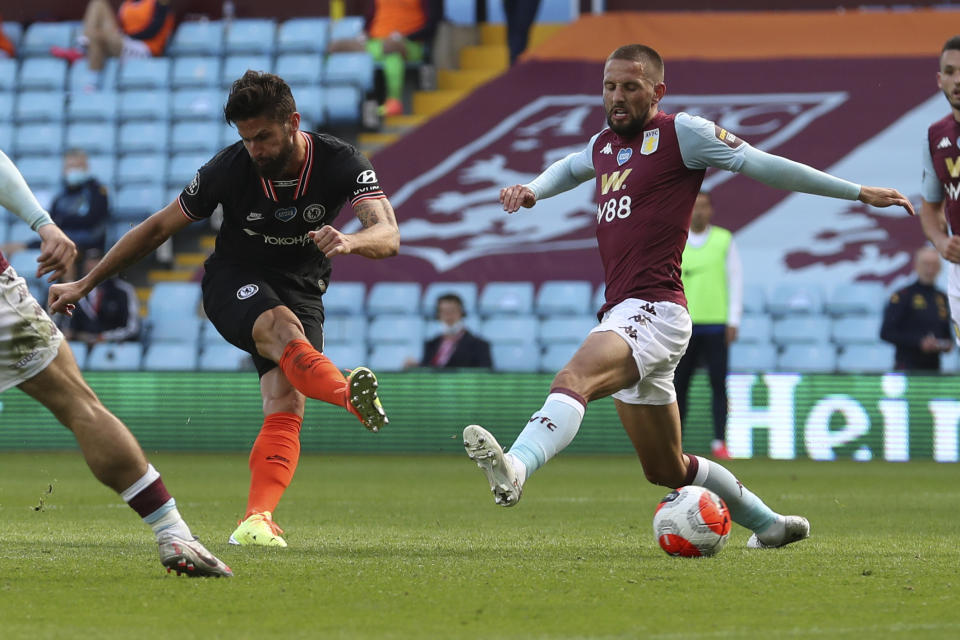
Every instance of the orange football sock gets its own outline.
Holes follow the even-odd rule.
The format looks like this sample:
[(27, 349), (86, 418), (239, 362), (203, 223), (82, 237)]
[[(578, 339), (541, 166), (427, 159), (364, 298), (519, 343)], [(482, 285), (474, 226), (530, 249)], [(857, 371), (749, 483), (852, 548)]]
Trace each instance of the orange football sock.
[(308, 397), (346, 408), (351, 410), (348, 400), (348, 383), (337, 366), (305, 340), (293, 340), (288, 343), (278, 364), (290, 383), (299, 391)]
[(266, 416), (264, 423), (251, 451), (249, 462), (251, 478), (246, 517), (256, 512), (268, 511), (273, 512), (291, 481), (297, 466), (300, 452), (300, 442), (299, 437), (302, 421), (302, 417), (292, 413), (278, 412)]

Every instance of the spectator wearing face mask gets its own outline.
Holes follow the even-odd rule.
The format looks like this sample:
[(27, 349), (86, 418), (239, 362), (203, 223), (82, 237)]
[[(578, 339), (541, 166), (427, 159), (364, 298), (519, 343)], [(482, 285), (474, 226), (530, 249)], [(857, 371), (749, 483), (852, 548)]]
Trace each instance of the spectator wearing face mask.
[(105, 250), (106, 229), (109, 213), (107, 190), (90, 172), (87, 155), (83, 150), (74, 148), (65, 151), (63, 169), (64, 185), (62, 190), (57, 194), (49, 211), (53, 220), (75, 243), (81, 256), (88, 249)]
[(436, 305), (436, 319), (441, 322), (442, 334), (425, 342), (423, 357), (419, 365), (426, 367), (443, 368), (476, 367), (490, 368), (492, 365), (490, 345), (487, 341), (469, 332), (464, 326), (465, 311), (461, 298), (455, 294), (446, 294), (438, 297)]

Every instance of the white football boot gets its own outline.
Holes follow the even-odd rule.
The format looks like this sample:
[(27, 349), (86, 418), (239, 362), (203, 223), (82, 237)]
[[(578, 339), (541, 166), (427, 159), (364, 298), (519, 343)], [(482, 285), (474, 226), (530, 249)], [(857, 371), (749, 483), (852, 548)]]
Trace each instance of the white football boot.
[(519, 500), (522, 493), (522, 485), (515, 470), (493, 435), (478, 425), (468, 425), (463, 432), (464, 446), (467, 454), (484, 472), (494, 496), (496, 504), (509, 507), (514, 506)]
[(810, 526), (808, 520), (800, 516), (790, 515), (792, 516), (784, 516), (784, 532), (782, 537), (779, 541), (773, 542), (762, 542), (754, 532), (748, 540), (746, 547), (756, 549), (766, 549), (782, 547), (809, 537), (810, 533)]
[(168, 573), (175, 571), (178, 576), (183, 574), (193, 577), (232, 577), (233, 573), (231, 569), (206, 549), (196, 538), (190, 539), (184, 538), (172, 533), (162, 531), (159, 535), (158, 542), (160, 559), (163, 566), (167, 568)]

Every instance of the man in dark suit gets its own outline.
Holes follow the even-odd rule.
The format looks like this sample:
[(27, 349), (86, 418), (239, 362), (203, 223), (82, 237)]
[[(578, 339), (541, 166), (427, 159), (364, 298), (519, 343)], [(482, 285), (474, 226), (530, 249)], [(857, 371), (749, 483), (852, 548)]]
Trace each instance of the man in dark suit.
[(467, 331), (463, 324), (465, 312), (461, 298), (455, 294), (446, 294), (438, 297), (436, 305), (436, 319), (441, 322), (443, 334), (425, 342), (421, 366), (441, 368), (476, 367), (490, 368), (492, 364), (489, 342)]

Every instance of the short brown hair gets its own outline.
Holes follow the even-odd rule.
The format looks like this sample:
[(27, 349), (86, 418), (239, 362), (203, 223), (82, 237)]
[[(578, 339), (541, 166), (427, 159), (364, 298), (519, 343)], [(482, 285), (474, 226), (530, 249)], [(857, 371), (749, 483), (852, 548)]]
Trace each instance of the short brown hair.
[(296, 110), (296, 105), (289, 86), (281, 77), (271, 73), (249, 70), (237, 80), (233, 82), (224, 110), (225, 120), (229, 123), (260, 117), (266, 117), (277, 122), (285, 122)]
[(948, 50), (960, 50), (960, 35), (955, 35), (946, 41), (941, 51), (941, 55)]
[(663, 81), (664, 73), (664, 63), (659, 53), (650, 47), (640, 44), (623, 45), (610, 54), (607, 60), (618, 59), (633, 61), (640, 63), (643, 68), (645, 75), (657, 81)]

